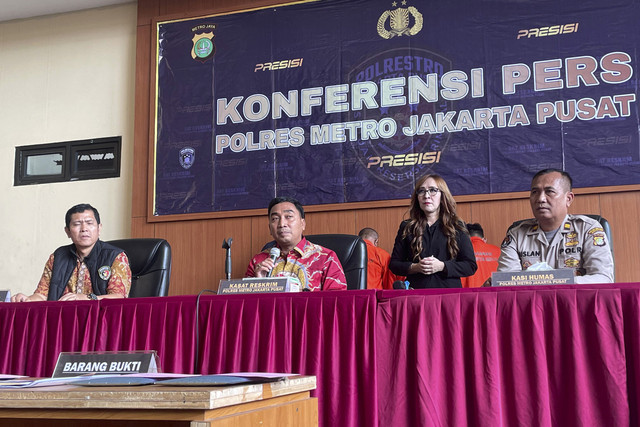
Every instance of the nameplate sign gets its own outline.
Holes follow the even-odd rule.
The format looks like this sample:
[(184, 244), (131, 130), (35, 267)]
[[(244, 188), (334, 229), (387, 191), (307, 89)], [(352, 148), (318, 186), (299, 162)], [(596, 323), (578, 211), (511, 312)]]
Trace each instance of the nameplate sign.
[(520, 286), (541, 285), (574, 284), (574, 269), (552, 269), (554, 270), (534, 271), (498, 272), (492, 273), (492, 286)]
[(10, 302), (10, 291), (6, 290), (0, 290), (0, 302)]
[(274, 277), (272, 278), (249, 278), (239, 279), (221, 280), (218, 289), (218, 294), (261, 293), (284, 292), (299, 292), (300, 288), (298, 284), (294, 283), (289, 277)]
[(99, 352), (77, 353), (60, 353), (54, 372), (52, 377), (71, 377), (90, 374), (107, 374), (111, 375), (122, 374), (147, 373), (157, 373), (159, 364), (157, 360), (157, 355), (155, 351), (146, 351), (144, 352)]

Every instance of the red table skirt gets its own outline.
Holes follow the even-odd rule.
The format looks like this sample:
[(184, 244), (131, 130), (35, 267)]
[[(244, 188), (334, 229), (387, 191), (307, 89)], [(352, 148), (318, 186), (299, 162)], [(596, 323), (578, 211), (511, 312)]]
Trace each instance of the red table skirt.
[(59, 351), (157, 350), (164, 372), (205, 374), (242, 371), (291, 372), (317, 376), (320, 422), (327, 426), (458, 426), (538, 425), (543, 426), (639, 425), (640, 397), (640, 284), (545, 286), (541, 287), (398, 291), (356, 291), (225, 296), (202, 295), (196, 317), (196, 296), (77, 302), (0, 303), (0, 373), (40, 376), (51, 376)]

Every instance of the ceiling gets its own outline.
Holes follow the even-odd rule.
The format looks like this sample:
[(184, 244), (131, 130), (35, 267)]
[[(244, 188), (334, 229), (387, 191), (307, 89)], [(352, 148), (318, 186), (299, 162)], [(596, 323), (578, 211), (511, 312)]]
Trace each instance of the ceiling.
[(118, 4), (129, 3), (134, 0), (34, 0), (0, 0), (0, 22), (5, 21), (69, 12), (82, 10)]

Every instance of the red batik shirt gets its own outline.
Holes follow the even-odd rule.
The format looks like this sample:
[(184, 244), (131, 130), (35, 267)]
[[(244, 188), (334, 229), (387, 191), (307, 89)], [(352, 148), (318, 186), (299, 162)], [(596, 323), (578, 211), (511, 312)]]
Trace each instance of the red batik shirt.
[[(343, 290), (347, 288), (345, 275), (342, 267), (335, 253), (331, 250), (309, 242), (303, 237), (297, 246), (292, 249), (286, 257), (281, 256), (277, 258), (270, 277), (295, 277), (300, 281), (301, 289), (320, 290)], [(245, 275), (247, 277), (255, 277), (254, 266), (269, 257), (269, 248), (254, 256), (250, 262)]]

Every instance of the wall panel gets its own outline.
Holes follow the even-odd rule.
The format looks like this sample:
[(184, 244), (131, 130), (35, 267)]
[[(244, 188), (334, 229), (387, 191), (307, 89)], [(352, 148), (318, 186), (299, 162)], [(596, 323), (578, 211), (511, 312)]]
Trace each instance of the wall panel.
[(640, 281), (640, 192), (624, 192), (626, 193), (601, 194), (602, 204), (602, 215), (610, 222), (612, 229), (617, 282), (631, 282)]
[(144, 143), (149, 140), (149, 126), (150, 102), (145, 102), (141, 99), (144, 95), (149, 96), (150, 92), (150, 80), (149, 71), (151, 67), (151, 54), (150, 50), (151, 30), (150, 25), (139, 26), (137, 30), (136, 49), (136, 69), (135, 76), (136, 94), (135, 113), (133, 173), (132, 180), (132, 214), (134, 218), (146, 217), (147, 211), (147, 196), (149, 192), (147, 187), (148, 177), (148, 171), (149, 145)]

